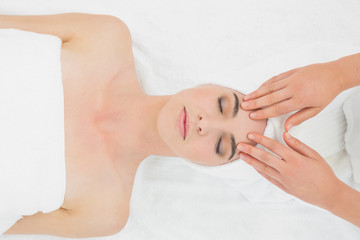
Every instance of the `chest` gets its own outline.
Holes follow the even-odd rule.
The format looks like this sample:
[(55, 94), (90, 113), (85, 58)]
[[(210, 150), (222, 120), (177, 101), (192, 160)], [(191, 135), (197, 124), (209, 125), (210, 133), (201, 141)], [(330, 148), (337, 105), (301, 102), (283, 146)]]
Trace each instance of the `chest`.
[(65, 198), (62, 207), (68, 209), (86, 208), (88, 206), (92, 208), (98, 205), (110, 205), (118, 201), (125, 195), (119, 175), (113, 170), (109, 157), (106, 153), (104, 144), (98, 131), (94, 125), (94, 118), (100, 107), (107, 84), (112, 78), (115, 72), (115, 68), (111, 71), (98, 68), (93, 71), (93, 63), (87, 63), (77, 57), (70, 52), (63, 50), (61, 59), (64, 97), (64, 111), (65, 145), (66, 185)]

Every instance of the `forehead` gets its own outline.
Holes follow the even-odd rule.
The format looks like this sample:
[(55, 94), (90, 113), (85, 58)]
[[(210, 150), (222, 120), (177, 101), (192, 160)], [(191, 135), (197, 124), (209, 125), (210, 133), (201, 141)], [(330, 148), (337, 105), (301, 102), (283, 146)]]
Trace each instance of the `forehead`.
[(235, 92), (241, 95), (245, 95), (239, 91), (238, 90), (223, 86), (215, 84), (200, 84), (202, 85), (198, 85), (197, 88), (207, 88), (215, 90), (223, 91), (224, 90)]

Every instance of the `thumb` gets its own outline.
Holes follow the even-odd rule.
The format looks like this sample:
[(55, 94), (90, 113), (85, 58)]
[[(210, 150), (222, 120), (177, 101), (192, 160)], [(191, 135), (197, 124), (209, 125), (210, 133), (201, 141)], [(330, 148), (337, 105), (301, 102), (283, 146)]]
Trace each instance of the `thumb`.
[(290, 135), (288, 132), (284, 132), (283, 137), (283, 138), (288, 146), (300, 154), (306, 156), (310, 158), (317, 159), (320, 157), (321, 158), (320, 154), (319, 154), (313, 149), (309, 147), (305, 144), (299, 140)]
[(317, 108), (304, 108), (290, 116), (286, 121), (284, 125), (286, 131), (288, 131), (294, 126), (296, 126), (313, 117), (319, 113), (321, 111)]

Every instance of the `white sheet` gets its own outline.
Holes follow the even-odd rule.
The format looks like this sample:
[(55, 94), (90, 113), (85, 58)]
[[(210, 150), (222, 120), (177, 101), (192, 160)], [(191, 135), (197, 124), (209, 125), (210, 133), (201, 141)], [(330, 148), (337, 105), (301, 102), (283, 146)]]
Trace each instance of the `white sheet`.
[[(138, 76), (145, 91), (151, 94), (167, 94), (202, 83), (221, 80), (225, 85), (228, 79), (239, 79), (239, 85), (243, 80), (239, 74), (242, 70), (276, 54), (287, 51), (306, 44), (320, 41), (359, 46), (360, 40), (360, 4), (357, 0), (338, 1), (332, 0), (308, 1), (242, 1), (230, 0), (221, 2), (216, 0), (182, 1), (139, 0), (75, 1), (66, 0), (49, 2), (44, 0), (30, 1), (19, 0), (15, 1), (0, 1), (0, 13), (27, 14), (45, 14), (75, 11), (112, 14), (124, 20), (129, 26), (133, 39), (133, 47)], [(143, 162), (136, 177), (131, 203), (130, 219), (124, 230), (112, 237), (95, 239), (120, 239), (124, 240), (161, 239), (292, 239), (328, 239), (360, 239), (359, 229), (339, 218), (323, 210), (296, 200), (278, 204), (249, 204), (244, 197), (219, 179), (199, 172), (183, 164), (181, 159), (151, 157)], [(0, 237), (10, 239), (59, 239), (55, 237), (22, 235)], [(349, 161), (348, 155), (344, 151), (332, 157), (334, 164)], [(260, 83), (268, 79), (258, 79)], [(261, 72), (261, 67), (255, 71)]]

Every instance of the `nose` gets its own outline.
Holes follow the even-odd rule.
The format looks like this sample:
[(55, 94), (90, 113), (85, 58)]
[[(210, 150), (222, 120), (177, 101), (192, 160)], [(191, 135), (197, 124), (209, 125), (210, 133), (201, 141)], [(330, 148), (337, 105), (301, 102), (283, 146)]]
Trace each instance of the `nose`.
[(205, 134), (206, 124), (206, 120), (203, 120), (203, 116), (202, 115), (198, 115), (197, 131), (200, 135), (204, 135)]
[(205, 135), (214, 130), (219, 129), (220, 129), (223, 123), (218, 119), (215, 117), (208, 116), (204, 114), (199, 114), (197, 118), (198, 119), (197, 124), (197, 131), (199, 135)]

